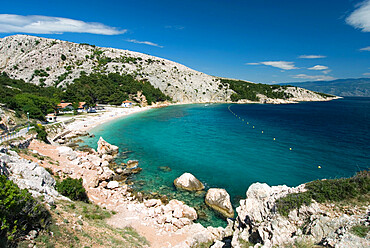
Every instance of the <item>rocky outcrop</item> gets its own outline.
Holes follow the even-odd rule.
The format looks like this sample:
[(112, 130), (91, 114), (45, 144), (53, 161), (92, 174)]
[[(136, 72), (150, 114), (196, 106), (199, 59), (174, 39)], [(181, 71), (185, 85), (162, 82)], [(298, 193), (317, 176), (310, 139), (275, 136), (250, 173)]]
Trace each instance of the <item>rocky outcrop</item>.
[(231, 204), (230, 197), (226, 190), (224, 189), (214, 188), (210, 188), (207, 192), (205, 199), (205, 203), (212, 208), (223, 215), (225, 217), (229, 218), (233, 218), (234, 216), (234, 211)]
[(293, 188), (285, 186), (275, 186), (271, 187), (263, 183), (255, 183), (250, 186), (246, 194), (247, 198), (240, 201), (240, 205), (236, 210), (238, 215), (234, 224), (234, 232), (232, 238), (232, 247), (242, 247), (244, 243), (248, 242), (266, 247), (284, 246), (288, 244), (301, 243), (321, 244), (331, 247), (369, 247), (369, 239), (360, 239), (352, 234), (349, 230), (352, 226), (365, 222), (369, 223), (368, 217), (370, 213), (368, 209), (367, 216), (355, 215), (350, 216), (329, 211), (327, 206), (315, 202), (308, 206), (304, 205), (298, 209), (290, 212), (288, 217), (281, 216), (276, 210), (275, 201), (280, 198), (292, 193), (297, 193), (305, 191), (304, 184)]
[(193, 175), (190, 173), (184, 173), (179, 177), (174, 180), (174, 185), (178, 188), (185, 190), (192, 191), (199, 191), (204, 189), (204, 185)]
[(55, 200), (58, 199), (69, 200), (69, 199), (59, 194), (55, 189), (55, 181), (51, 175), (42, 167), (36, 163), (20, 158), (16, 152), (2, 148), (0, 151), (0, 172), (5, 175), (11, 180), (15, 182), (21, 189), (27, 189), (33, 196), (41, 199), (48, 204), (53, 205)]
[(24, 149), (28, 148), (31, 142), (34, 138), (34, 136), (31, 136), (31, 137), (24, 140), (21, 140), (11, 141), (9, 145), (12, 148)]
[(98, 154), (102, 156), (105, 155), (109, 155), (113, 156), (117, 154), (118, 154), (119, 148), (117, 146), (113, 145), (112, 145), (107, 142), (101, 137), (100, 137), (98, 141), (98, 146), (97, 150)]
[(59, 123), (61, 124), (52, 125), (48, 126), (47, 129), (48, 134), (51, 138), (52, 141), (61, 144), (66, 144), (73, 139), (77, 138), (78, 137), (85, 136), (89, 135), (89, 133), (85, 131), (73, 130), (65, 130), (63, 123)]

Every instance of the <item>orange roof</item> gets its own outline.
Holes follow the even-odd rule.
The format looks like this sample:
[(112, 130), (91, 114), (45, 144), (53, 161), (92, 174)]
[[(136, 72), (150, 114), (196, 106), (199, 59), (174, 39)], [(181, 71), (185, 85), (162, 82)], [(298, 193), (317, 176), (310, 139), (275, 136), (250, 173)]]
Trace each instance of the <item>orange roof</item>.
[(83, 108), (83, 105), (87, 104), (85, 103), (87, 102), (79, 102), (79, 107), (77, 108)]
[(127, 101), (123, 101), (123, 103), (132, 103), (132, 101), (126, 100)]
[(60, 108), (64, 108), (70, 105), (72, 105), (72, 103), (68, 103), (62, 102), (58, 104), (57, 107)]
[(50, 113), (45, 116), (47, 117), (55, 117), (55, 114), (51, 113)]

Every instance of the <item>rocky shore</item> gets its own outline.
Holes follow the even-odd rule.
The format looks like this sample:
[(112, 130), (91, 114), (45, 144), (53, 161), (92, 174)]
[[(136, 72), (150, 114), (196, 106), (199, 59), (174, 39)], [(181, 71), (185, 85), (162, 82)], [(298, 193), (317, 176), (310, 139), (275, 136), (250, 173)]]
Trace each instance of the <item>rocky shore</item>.
[[(16, 176), (19, 170), (29, 175), (40, 174), (43, 178), (27, 178), (30, 182), (23, 187), (28, 189), (33, 193), (34, 189), (39, 190), (33, 194), (38, 197), (43, 193), (46, 204), (53, 204), (55, 199), (66, 199), (54, 189), (55, 181), (47, 171), (52, 171), (54, 175), (60, 178), (82, 178), (89, 200), (102, 207), (118, 213), (106, 222), (116, 227), (123, 227), (132, 226), (151, 243), (151, 247), (189, 247), (198, 243), (211, 242), (231, 235), (222, 228), (205, 227), (194, 222), (198, 217), (195, 209), (177, 200), (146, 199), (135, 194), (129, 186), (124, 182), (127, 177), (137, 172), (139, 167), (137, 161), (132, 161), (113, 170), (110, 165), (118, 151), (118, 147), (112, 145), (100, 138), (97, 151), (91, 150), (89, 152), (75, 151), (70, 147), (46, 144), (33, 139), (28, 148), (30, 154), (22, 154), (22, 159), (14, 152), (10, 151), (9, 155), (0, 156), (5, 171), (10, 170), (11, 179), (18, 183)], [(51, 159), (41, 160), (34, 154)], [(32, 164), (30, 171), (24, 168)], [(34, 184), (39, 182), (38, 189)], [(15, 160), (23, 163), (11, 162)]]
[[(351, 231), (356, 226), (370, 227), (370, 205), (365, 205), (354, 207), (337, 207), (332, 203), (321, 204), (314, 201), (311, 205), (290, 211), (288, 216), (281, 215), (277, 210), (276, 200), (292, 193), (306, 192), (305, 184), (295, 187), (275, 186), (259, 183), (252, 184), (246, 192), (246, 198), (241, 201), (235, 212), (230, 202), (230, 197), (224, 189), (208, 188), (205, 199), (206, 204), (227, 218), (228, 224), (227, 228), (215, 227), (204, 227), (196, 222), (198, 215), (195, 209), (176, 199), (148, 199), (139, 194), (135, 194), (126, 181), (132, 174), (140, 173), (140, 161), (132, 161), (119, 165), (114, 165), (114, 156), (120, 151), (100, 137), (97, 150), (78, 151), (66, 146), (72, 139), (82, 135), (88, 135), (87, 130), (98, 123), (92, 120), (82, 119), (61, 128), (53, 135), (52, 144), (46, 144), (31, 138), (23, 142), (13, 142), (13, 148), (27, 148), (28, 152), (19, 154), (5, 147), (0, 148), (0, 173), (6, 175), (20, 187), (28, 189), (35, 197), (42, 197), (45, 204), (52, 205), (58, 200), (70, 201), (55, 190), (55, 181), (49, 172), (60, 178), (83, 178), (83, 184), (91, 201), (104, 208), (117, 212), (106, 222), (111, 226), (119, 228), (131, 226), (149, 241), (151, 247), (197, 247), (201, 245), (208, 247), (294, 247), (319, 245), (329, 247), (370, 247), (370, 234), (360, 237)], [(185, 173), (175, 180), (174, 185), (181, 190), (195, 191), (204, 190), (204, 184), (189, 173)]]

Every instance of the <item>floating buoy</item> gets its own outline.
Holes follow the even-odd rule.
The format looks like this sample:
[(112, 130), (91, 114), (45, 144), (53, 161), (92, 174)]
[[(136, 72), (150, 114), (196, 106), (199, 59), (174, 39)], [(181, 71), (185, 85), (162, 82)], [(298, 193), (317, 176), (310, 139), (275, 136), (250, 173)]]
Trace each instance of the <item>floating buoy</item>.
[(318, 166), (319, 169), (321, 169), (321, 166)]
[(264, 133), (264, 131), (261, 132)]
[(292, 148), (288, 148), (291, 150), (292, 150)]
[(255, 128), (254, 125), (253, 128)]
[(275, 137), (273, 139), (275, 142)]
[(249, 124), (249, 122), (246, 123)]

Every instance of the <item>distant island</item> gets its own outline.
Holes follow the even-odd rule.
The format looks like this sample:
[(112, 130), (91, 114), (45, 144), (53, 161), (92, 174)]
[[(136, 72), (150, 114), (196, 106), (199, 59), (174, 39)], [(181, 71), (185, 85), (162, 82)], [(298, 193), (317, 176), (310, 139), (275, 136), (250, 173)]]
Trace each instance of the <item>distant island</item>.
[(357, 79), (339, 79), (331, 81), (317, 81), (299, 82), (285, 83), (279, 85), (291, 85), (308, 89), (309, 90), (321, 92), (328, 94), (346, 97), (370, 97), (370, 78), (359, 78)]

